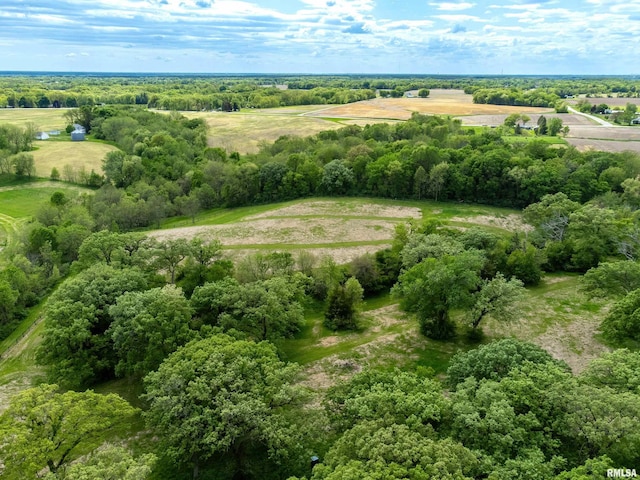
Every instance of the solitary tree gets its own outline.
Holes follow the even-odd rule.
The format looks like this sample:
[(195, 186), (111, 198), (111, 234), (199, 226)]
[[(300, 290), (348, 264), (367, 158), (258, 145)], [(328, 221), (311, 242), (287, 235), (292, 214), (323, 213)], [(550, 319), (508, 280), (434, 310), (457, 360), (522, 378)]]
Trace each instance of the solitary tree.
[(454, 332), (454, 326), (450, 320), (450, 311), (455, 308), (464, 308), (473, 305), (473, 298), (472, 294), (481, 284), (480, 272), (484, 263), (484, 256), (479, 251), (467, 251), (457, 255), (446, 255), (440, 258), (428, 258), (404, 272), (399, 278), (392, 292), (401, 298), (401, 306), (407, 311), (417, 313), (422, 333), (432, 338), (444, 338), (451, 337)]
[(474, 296), (474, 303), (469, 315), (469, 321), (475, 330), (486, 316), (490, 316), (498, 321), (505, 322), (513, 320), (518, 311), (517, 306), (517, 302), (523, 298), (524, 294), (523, 282), (516, 278), (512, 278), (508, 280), (499, 272), (492, 280), (484, 280), (480, 289)]
[(537, 123), (538, 127), (537, 132), (538, 135), (545, 135), (548, 133), (548, 129), (546, 117), (542, 115), (538, 118)]

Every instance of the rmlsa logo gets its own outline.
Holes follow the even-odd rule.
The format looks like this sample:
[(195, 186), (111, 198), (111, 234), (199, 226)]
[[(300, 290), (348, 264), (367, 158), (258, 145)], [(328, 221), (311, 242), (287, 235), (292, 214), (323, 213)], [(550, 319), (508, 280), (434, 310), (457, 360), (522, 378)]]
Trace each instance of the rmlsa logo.
[(607, 469), (607, 477), (612, 478), (633, 478), (637, 477), (636, 469)]

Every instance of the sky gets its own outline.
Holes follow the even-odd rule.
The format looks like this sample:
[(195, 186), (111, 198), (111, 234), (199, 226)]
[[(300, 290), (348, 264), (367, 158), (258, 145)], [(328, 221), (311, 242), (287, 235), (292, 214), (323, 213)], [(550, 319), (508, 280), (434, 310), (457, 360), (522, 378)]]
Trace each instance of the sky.
[(156, 72), (179, 73), (442, 74), (490, 74), (599, 75), (640, 74), (640, 0), (495, 0), (491, 1), (365, 0), (0, 0), (0, 71)]

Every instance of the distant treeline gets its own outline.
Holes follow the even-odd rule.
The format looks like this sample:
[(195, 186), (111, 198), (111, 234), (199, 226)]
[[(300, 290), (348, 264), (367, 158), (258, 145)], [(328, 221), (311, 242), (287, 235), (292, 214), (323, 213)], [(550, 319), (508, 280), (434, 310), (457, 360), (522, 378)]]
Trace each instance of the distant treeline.
[[(378, 91), (404, 92), (423, 89), (462, 89), (478, 98), (478, 103), (493, 103), (515, 105), (553, 106), (552, 98), (583, 94), (620, 94), (634, 97), (640, 90), (640, 80), (633, 77), (578, 77), (428, 76), (253, 76), (125, 76), (53, 76), (0, 76), (0, 107), (25, 108), (71, 108), (104, 104), (113, 105), (146, 105), (150, 108), (173, 110), (234, 110), (240, 108), (269, 108), (292, 105), (317, 104), (344, 104), (374, 97)], [(496, 93), (479, 93), (488, 90)]]

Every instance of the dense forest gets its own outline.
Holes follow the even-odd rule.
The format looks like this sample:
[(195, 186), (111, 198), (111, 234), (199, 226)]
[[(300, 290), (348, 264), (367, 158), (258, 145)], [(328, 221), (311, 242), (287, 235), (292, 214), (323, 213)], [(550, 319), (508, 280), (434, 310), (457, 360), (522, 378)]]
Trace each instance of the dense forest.
[[(249, 156), (208, 147), (206, 122), (177, 114), (152, 112), (142, 105), (95, 105), (102, 103), (149, 103), (153, 96), (172, 98), (174, 89), (194, 98), (199, 88), (207, 98), (242, 98), (247, 79), (174, 79), (131, 80), (120, 88), (139, 91), (140, 101), (109, 101), (111, 79), (86, 79), (87, 102), (67, 113), (68, 122), (82, 124), (91, 136), (119, 147), (105, 157), (102, 170), (83, 179), (96, 191), (73, 198), (57, 191), (20, 233), (17, 243), (5, 247), (0, 275), (0, 332), (4, 338), (45, 297), (43, 333), (36, 360), (47, 370), (45, 382), (16, 394), (0, 417), (0, 475), (6, 478), (295, 479), (569, 479), (603, 478), (609, 469), (631, 469), (640, 464), (640, 353), (640, 156), (633, 153), (582, 152), (536, 139), (526, 142), (506, 142), (502, 129), (465, 128), (455, 119), (415, 114), (406, 123), (352, 126), (307, 137), (284, 136)], [(344, 264), (285, 252), (255, 253), (234, 262), (223, 257), (219, 241), (153, 238), (144, 232), (171, 216), (195, 217), (203, 210), (296, 199), (321, 195), (445, 201), (519, 207), (531, 229), (506, 235), (484, 228), (451, 229), (431, 217), (397, 226), (392, 246)], [(424, 367), (365, 369), (319, 393), (302, 382), (302, 369), (286, 357), (286, 344), (304, 329), (308, 309), (321, 310), (325, 328), (336, 331), (361, 329), (360, 302), (389, 291), (423, 336), (443, 343), (463, 336), (478, 342), (477, 348), (454, 355), (443, 373)], [(513, 321), (525, 288), (538, 284), (546, 271), (582, 273), (581, 288), (588, 297), (608, 299), (613, 304), (601, 326), (603, 339), (617, 349), (596, 359), (579, 375), (535, 344), (509, 338), (483, 345), (481, 331), (488, 317), (501, 322)], [(354, 96), (380, 88), (462, 88), (454, 79), (329, 78), (317, 85), (315, 79), (290, 79), (289, 86), (312, 95), (338, 95), (361, 85)], [(31, 131), (0, 126), (0, 165), (5, 175), (32, 176)], [(125, 382), (138, 394), (131, 402), (92, 391), (113, 380)], [(38, 87), (51, 103), (55, 90), (75, 95), (81, 85), (72, 77)], [(633, 83), (594, 78), (593, 88), (635, 88)], [(258, 93), (284, 101), (286, 91), (270, 87)], [(38, 90), (32, 85), (19, 96), (38, 102)], [(488, 77), (475, 83), (485, 89), (505, 80)], [(283, 78), (251, 79), (258, 84), (281, 84)], [(524, 88), (540, 79), (523, 77), (516, 86)], [(102, 445), (115, 436), (129, 442)], [(13, 97), (5, 82), (0, 94)], [(574, 89), (589, 87), (576, 80)]]

